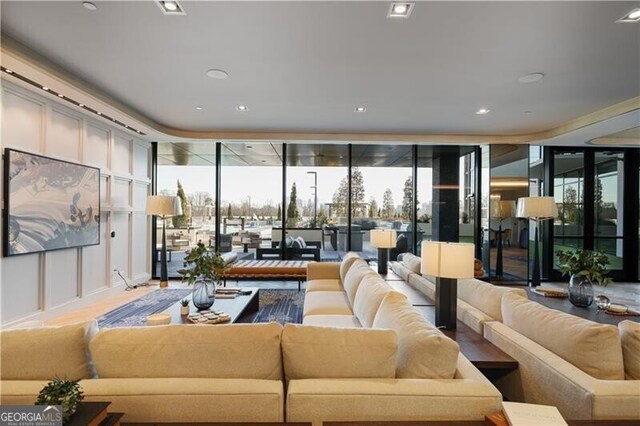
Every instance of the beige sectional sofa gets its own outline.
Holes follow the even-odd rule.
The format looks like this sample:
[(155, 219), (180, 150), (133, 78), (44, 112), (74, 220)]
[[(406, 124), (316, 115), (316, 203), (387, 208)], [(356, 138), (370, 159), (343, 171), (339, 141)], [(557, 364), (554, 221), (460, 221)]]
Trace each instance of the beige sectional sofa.
[(2, 331), (0, 399), (1, 404), (33, 404), (40, 389), (54, 376), (79, 380), (87, 401), (111, 401), (110, 410), (125, 413), (124, 422), (249, 422), (264, 421), (279, 422), (284, 420), (284, 403), (283, 370), (280, 343), (282, 328), (279, 324), (222, 325), (213, 327), (182, 325), (109, 329), (101, 330), (87, 343), (88, 330), (92, 328), (82, 324), (62, 327), (26, 330)]
[(497, 386), (509, 400), (557, 406), (565, 418), (578, 420), (629, 419), (640, 419), (640, 324), (629, 321), (622, 321), (618, 327), (593, 322), (551, 309), (509, 293), (503, 297), (501, 306), (503, 323), (497, 321), (485, 323), (484, 334), (486, 338), (518, 361), (520, 368), (497, 381)]
[[(340, 263), (316, 263), (308, 265), (303, 326), (286, 326), (283, 333), (283, 355), (288, 382), (286, 419), (291, 422), (311, 421), (315, 424), (328, 421), (456, 420), (482, 420), (485, 414), (500, 409), (501, 396), (491, 383), (460, 353), (457, 344), (445, 336), (416, 311), (403, 294), (395, 291), (361, 259), (351, 253)], [(300, 374), (290, 374), (287, 370), (289, 359), (304, 359), (310, 371)], [(383, 348), (375, 348), (385, 337), (389, 339)], [(335, 345), (341, 348), (329, 351), (324, 348)], [(373, 359), (380, 363), (375, 368), (370, 363)], [(296, 333), (305, 337), (295, 339)], [(395, 358), (386, 355), (395, 352)]]
[[(501, 299), (504, 294), (515, 294), (528, 299), (528, 295), (526, 289), (496, 286), (474, 278), (458, 280), (457, 295), (458, 293), (457, 314), (458, 319), (463, 322), (479, 334), (483, 334), (483, 324), (490, 321), (502, 321), (501, 306)], [(435, 300), (435, 278), (421, 275), (420, 271), (422, 259), (410, 253), (404, 253), (401, 261), (391, 262), (391, 269), (405, 281), (432, 300)]]

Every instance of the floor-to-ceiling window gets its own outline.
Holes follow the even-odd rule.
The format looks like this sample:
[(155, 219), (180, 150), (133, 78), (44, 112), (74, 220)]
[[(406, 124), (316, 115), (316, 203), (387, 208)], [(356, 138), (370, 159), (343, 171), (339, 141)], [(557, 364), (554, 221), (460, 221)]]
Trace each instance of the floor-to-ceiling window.
[[(215, 192), (216, 184), (215, 175), (216, 169), (215, 142), (201, 142), (197, 143), (158, 143), (157, 148), (157, 175), (156, 186), (158, 195), (180, 196), (184, 215), (166, 220), (167, 229), (168, 273), (170, 277), (178, 276), (177, 270), (183, 267), (184, 253), (200, 241), (210, 248), (214, 245), (215, 217)], [(156, 247), (153, 253), (154, 264), (155, 270), (159, 271), (158, 265), (160, 260), (159, 249), (161, 242), (162, 221), (156, 220)]]
[[(351, 250), (362, 253), (363, 257), (373, 259), (377, 257), (376, 249), (370, 245), (370, 230), (377, 228), (395, 229), (397, 237), (395, 250), (392, 250), (392, 259), (398, 253), (410, 251), (414, 243), (412, 237), (412, 222), (416, 204), (421, 202), (413, 196), (412, 145), (353, 144), (352, 149), (351, 197)], [(347, 250), (346, 229), (338, 232), (338, 251)]]
[(279, 240), (279, 236), (274, 234), (275, 229), (282, 229), (283, 209), (288, 207), (282, 205), (282, 185), (283, 147), (282, 143), (264, 142), (232, 142), (222, 144), (221, 158), (220, 241), (219, 252), (235, 251), (241, 259), (254, 259), (258, 247), (271, 248), (273, 240)]
[[(306, 245), (311, 242), (314, 246), (319, 245), (320, 259), (325, 260), (339, 260), (338, 247), (338, 234), (341, 229), (345, 230), (347, 226), (346, 208), (348, 199), (348, 145), (316, 144), (300, 144), (287, 144), (286, 176), (288, 181), (285, 187), (287, 199), (287, 219), (286, 234), (293, 245), (293, 239), (301, 237)], [(305, 259), (313, 258), (315, 248), (311, 248), (297, 257)]]
[(603, 252), (608, 256), (610, 269), (619, 270), (623, 269), (624, 241), (624, 189), (623, 185), (624, 157), (622, 152), (611, 151), (595, 152), (594, 165), (594, 204), (593, 209), (594, 249)]

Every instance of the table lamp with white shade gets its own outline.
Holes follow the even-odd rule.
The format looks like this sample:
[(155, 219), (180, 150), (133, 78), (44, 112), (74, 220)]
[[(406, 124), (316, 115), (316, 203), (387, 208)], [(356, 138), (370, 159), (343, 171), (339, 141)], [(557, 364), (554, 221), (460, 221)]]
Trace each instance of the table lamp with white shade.
[(497, 200), (492, 202), (491, 216), (494, 218), (499, 220), (499, 227), (496, 233), (496, 278), (501, 281), (504, 277), (503, 266), (503, 238), (502, 221), (513, 216), (515, 209), (515, 202), (508, 200)]
[(179, 216), (183, 214), (180, 198), (175, 196), (159, 196), (155, 195), (147, 198), (146, 208), (145, 211), (147, 215), (154, 215), (159, 216), (162, 221), (162, 236), (161, 259), (160, 287), (168, 287), (167, 257), (166, 242), (166, 219), (175, 216)]
[(434, 241), (423, 241), (421, 247), (421, 274), (436, 276), (435, 311), (435, 326), (452, 330), (456, 328), (457, 318), (457, 279), (464, 278), (474, 278), (475, 244), (438, 242)]
[(539, 248), (539, 234), (538, 230), (540, 223), (545, 220), (550, 220), (558, 216), (558, 209), (554, 197), (545, 196), (543, 197), (522, 197), (518, 199), (516, 217), (530, 219), (536, 223), (534, 242), (534, 251), (533, 268), (531, 280), (531, 286), (535, 287), (540, 285), (540, 271)]
[(370, 231), (371, 242), (371, 246), (378, 249), (378, 274), (387, 274), (388, 270), (388, 248), (396, 248), (396, 231), (392, 229), (374, 229)]

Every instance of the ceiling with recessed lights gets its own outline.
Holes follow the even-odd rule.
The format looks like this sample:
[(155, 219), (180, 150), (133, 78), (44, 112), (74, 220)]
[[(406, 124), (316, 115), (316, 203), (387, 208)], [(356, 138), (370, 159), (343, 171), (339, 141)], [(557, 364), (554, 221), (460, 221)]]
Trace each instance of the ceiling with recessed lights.
[[(156, 122), (170, 128), (197, 131), (365, 132), (369, 133), (520, 134), (550, 129), (576, 118), (640, 95), (640, 23), (615, 23), (640, 4), (633, 2), (415, 2), (407, 19), (388, 18), (391, 2), (179, 2), (186, 15), (166, 16), (155, 2), (94, 1), (97, 10), (86, 9), (81, 2), (55, 1), (1, 1), (1, 32), (102, 92)], [(519, 79), (539, 72), (544, 78), (523, 84)]]

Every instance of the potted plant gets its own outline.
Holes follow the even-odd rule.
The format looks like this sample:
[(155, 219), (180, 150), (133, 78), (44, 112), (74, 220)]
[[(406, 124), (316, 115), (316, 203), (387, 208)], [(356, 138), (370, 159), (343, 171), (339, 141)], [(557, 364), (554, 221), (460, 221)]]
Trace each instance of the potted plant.
[(579, 249), (575, 250), (561, 250), (555, 251), (559, 261), (559, 270), (565, 275), (570, 273), (571, 276), (568, 288), (569, 298), (572, 304), (581, 307), (587, 307), (591, 305), (593, 301), (593, 283), (603, 286), (605, 286), (612, 282), (612, 278), (604, 276), (610, 271), (606, 268), (610, 261), (607, 256), (601, 252)]
[(189, 314), (189, 300), (187, 299), (182, 299), (181, 301), (180, 314), (184, 316)]
[(184, 262), (184, 268), (177, 271), (182, 277), (182, 282), (187, 281), (189, 285), (194, 284), (194, 290), (192, 296), (193, 305), (199, 310), (209, 309), (213, 304), (215, 300), (215, 287), (220, 284), (228, 270), (228, 268), (225, 261), (219, 253), (208, 250), (202, 242), (198, 242), (194, 248), (187, 252)]
[(63, 422), (67, 422), (77, 409), (84, 397), (83, 393), (77, 381), (65, 380), (54, 378), (40, 391), (34, 405), (58, 405), (62, 406), (62, 414)]

